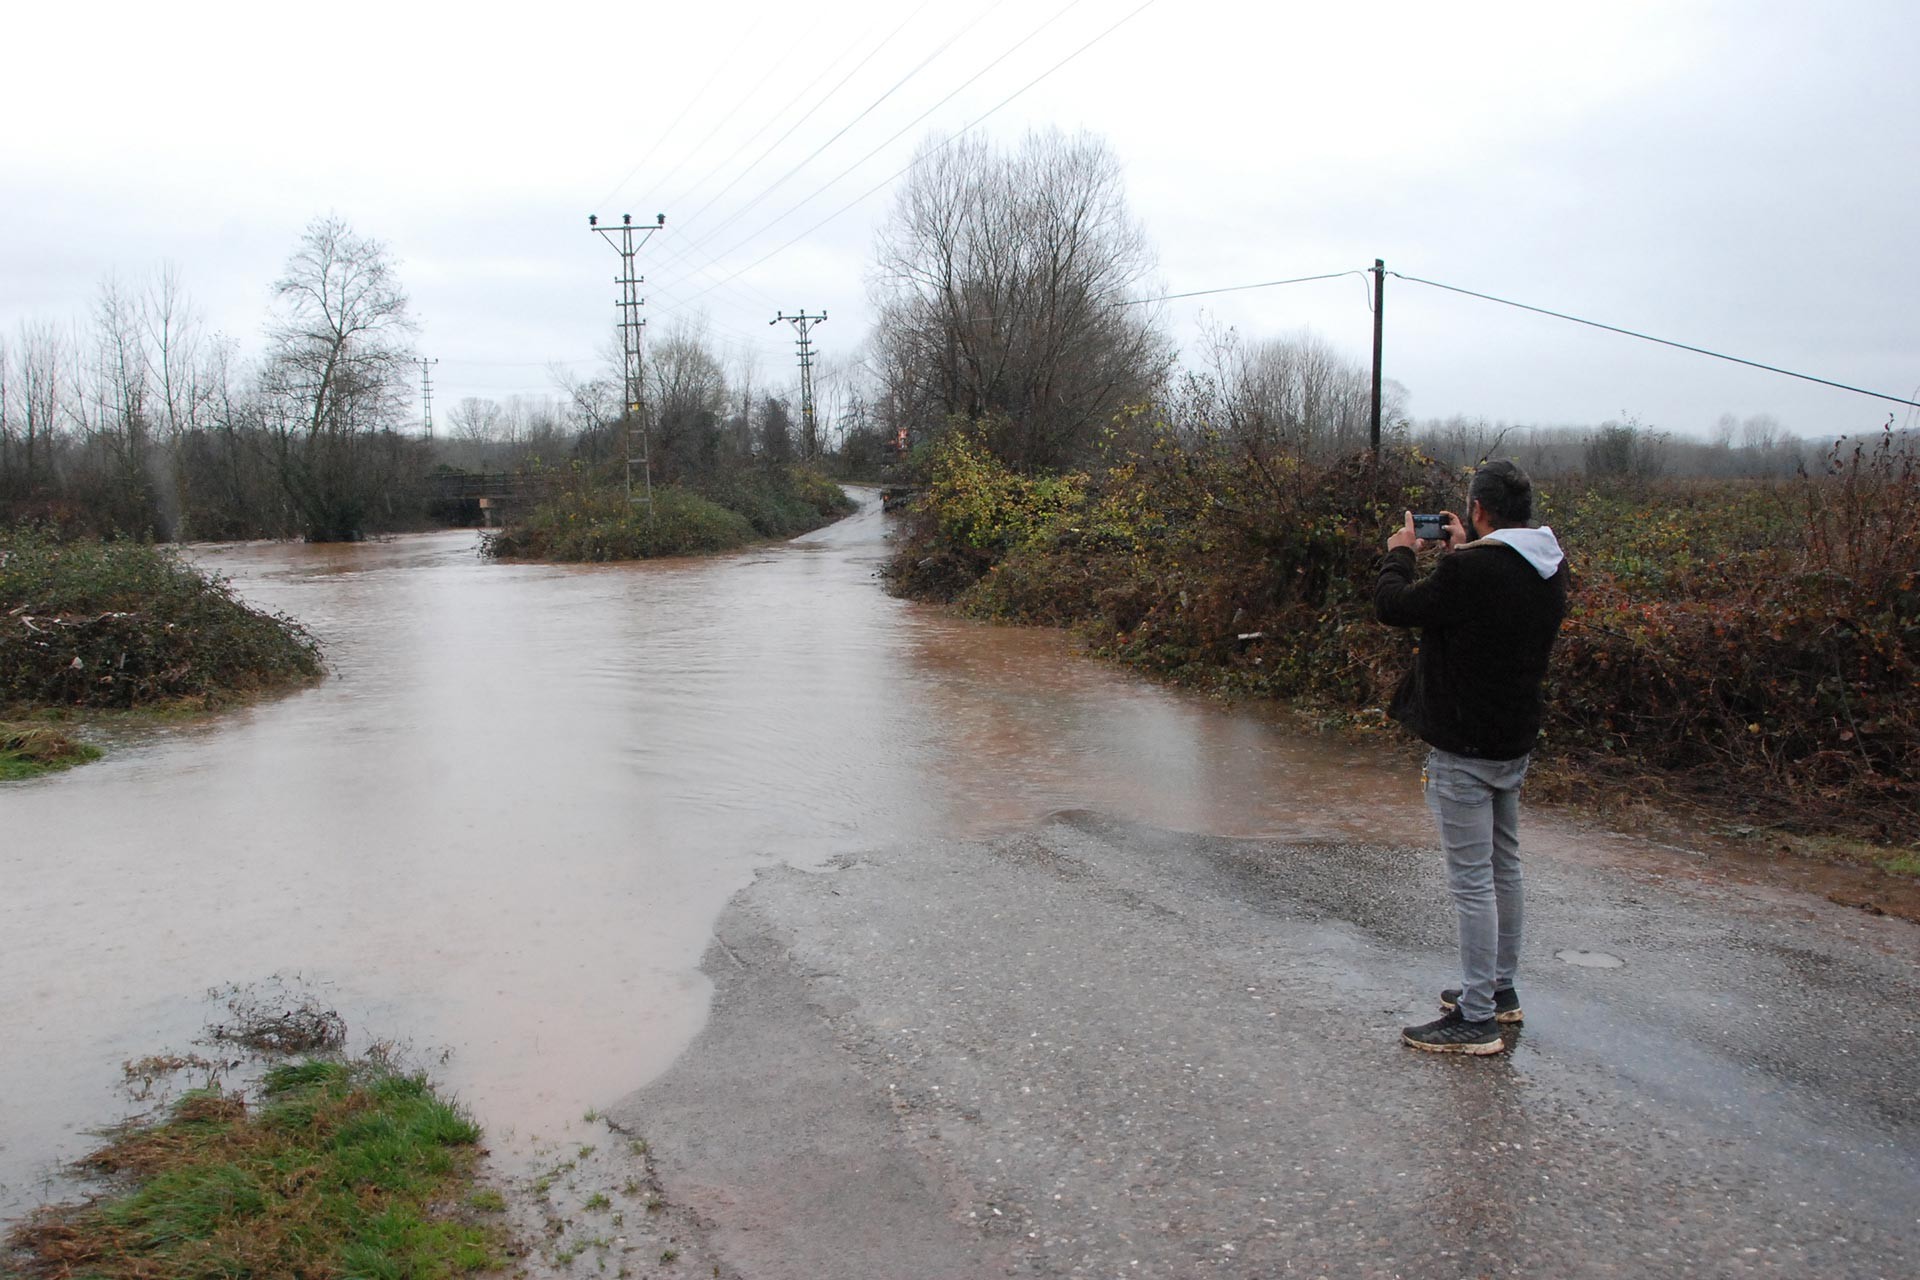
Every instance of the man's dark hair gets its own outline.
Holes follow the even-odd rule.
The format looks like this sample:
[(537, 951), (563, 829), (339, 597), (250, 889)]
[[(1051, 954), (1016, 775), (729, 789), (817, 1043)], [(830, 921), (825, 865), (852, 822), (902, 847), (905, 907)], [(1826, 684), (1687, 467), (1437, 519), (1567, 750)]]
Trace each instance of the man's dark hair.
[(1485, 461), (1476, 469), (1470, 484), (1469, 499), (1480, 503), (1489, 515), (1503, 527), (1524, 526), (1532, 519), (1532, 484), (1526, 473), (1512, 459), (1500, 458)]

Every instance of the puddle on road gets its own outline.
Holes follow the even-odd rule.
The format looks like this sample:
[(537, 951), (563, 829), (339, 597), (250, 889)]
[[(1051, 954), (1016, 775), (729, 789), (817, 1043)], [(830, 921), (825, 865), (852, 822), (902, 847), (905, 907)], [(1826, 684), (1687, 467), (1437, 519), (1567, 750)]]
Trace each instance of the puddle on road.
[(1554, 952), (1555, 957), (1565, 963), (1576, 967), (1602, 969), (1612, 969), (1624, 967), (1625, 963), (1624, 959), (1604, 952), (1565, 949)]

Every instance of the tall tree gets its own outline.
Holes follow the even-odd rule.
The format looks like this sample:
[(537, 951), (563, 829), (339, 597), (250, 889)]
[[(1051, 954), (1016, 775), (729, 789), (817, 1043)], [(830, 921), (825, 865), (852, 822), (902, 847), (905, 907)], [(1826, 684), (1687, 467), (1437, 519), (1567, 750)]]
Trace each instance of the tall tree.
[(1127, 209), (1118, 162), (1100, 139), (1051, 131), (1029, 134), (1016, 149), (1003, 153), (981, 138), (928, 142), (904, 181), (882, 233), (876, 286), (883, 365), (906, 414), (915, 437), (947, 415), (988, 421), (990, 443), (1007, 462), (1026, 469), (1070, 462), (1123, 407), (1143, 401), (1161, 384), (1172, 364), (1172, 350), (1146, 308), (1134, 305), (1156, 265), (1146, 237)]
[(682, 320), (670, 327), (664, 336), (648, 344), (646, 355), (646, 396), (653, 423), (653, 463), (657, 480), (674, 484), (690, 475), (713, 470), (717, 463), (722, 442), (720, 419), (728, 395), (723, 366), (707, 345), (704, 319)]
[(390, 500), (405, 476), (410, 451), (394, 434), (404, 417), (413, 325), (389, 250), (381, 242), (356, 235), (342, 219), (327, 216), (308, 225), (274, 289), (278, 313), (268, 331), (269, 353), (263, 381), (270, 403), (268, 420), (282, 483), (311, 540), (345, 540), (359, 537), (375, 504)]

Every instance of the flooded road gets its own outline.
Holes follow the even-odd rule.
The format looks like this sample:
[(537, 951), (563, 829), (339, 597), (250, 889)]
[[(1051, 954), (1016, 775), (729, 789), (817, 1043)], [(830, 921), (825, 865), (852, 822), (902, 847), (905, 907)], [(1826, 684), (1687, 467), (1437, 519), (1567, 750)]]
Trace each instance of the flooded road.
[(298, 617), (325, 643), (335, 674), (316, 688), (209, 720), (130, 735), (96, 766), (0, 790), (0, 1219), (41, 1200), (48, 1169), (88, 1148), (86, 1130), (134, 1109), (116, 1089), (124, 1060), (188, 1047), (211, 1015), (209, 988), (296, 976), (343, 1012), (359, 1038), (401, 1038), (475, 1109), (507, 1156), (537, 1136), (548, 1139), (667, 1068), (703, 1025), (711, 990), (699, 962), (726, 901), (771, 864), (808, 869), (911, 839), (990, 837), (1070, 808), (1210, 835), (1425, 840), (1424, 822), (1403, 763), (1295, 735), (1257, 714), (1230, 713), (1080, 658), (1055, 635), (971, 624), (886, 596), (875, 579), (887, 526), (871, 496), (856, 516), (796, 542), (724, 559), (589, 568), (487, 564), (467, 531), (355, 546), (244, 545), (191, 551), (251, 601)]

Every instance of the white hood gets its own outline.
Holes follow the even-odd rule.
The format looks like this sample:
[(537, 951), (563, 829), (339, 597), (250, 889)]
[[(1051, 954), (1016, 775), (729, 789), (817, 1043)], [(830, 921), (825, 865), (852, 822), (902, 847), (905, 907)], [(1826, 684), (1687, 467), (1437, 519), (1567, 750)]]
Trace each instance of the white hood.
[(1485, 535), (1483, 541), (1488, 540), (1502, 542), (1521, 554), (1544, 579), (1552, 577), (1564, 560), (1562, 549), (1550, 527), (1542, 526), (1537, 528), (1515, 527), (1497, 529)]

